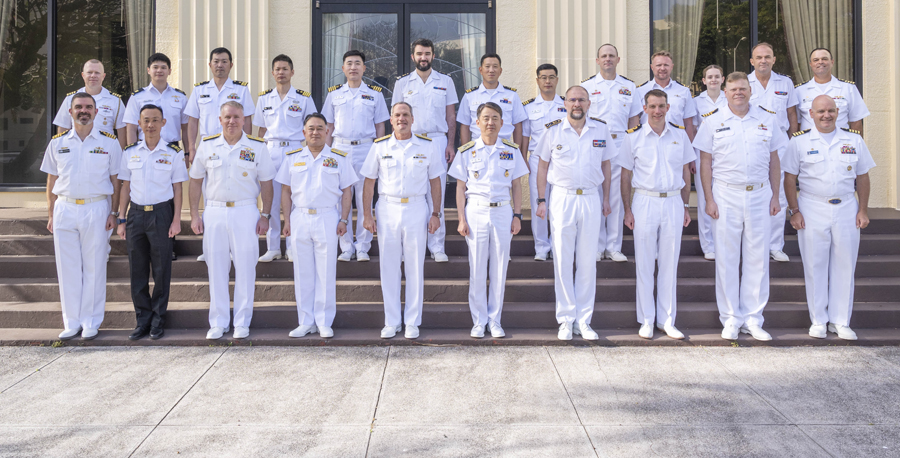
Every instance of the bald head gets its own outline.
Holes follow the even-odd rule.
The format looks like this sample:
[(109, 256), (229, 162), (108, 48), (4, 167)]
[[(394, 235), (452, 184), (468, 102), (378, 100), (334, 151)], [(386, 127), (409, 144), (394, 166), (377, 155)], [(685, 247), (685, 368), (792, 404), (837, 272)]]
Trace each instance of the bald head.
[(809, 111), (818, 132), (828, 133), (834, 131), (835, 127), (835, 121), (838, 115), (838, 109), (832, 97), (825, 95), (820, 95), (815, 98)]

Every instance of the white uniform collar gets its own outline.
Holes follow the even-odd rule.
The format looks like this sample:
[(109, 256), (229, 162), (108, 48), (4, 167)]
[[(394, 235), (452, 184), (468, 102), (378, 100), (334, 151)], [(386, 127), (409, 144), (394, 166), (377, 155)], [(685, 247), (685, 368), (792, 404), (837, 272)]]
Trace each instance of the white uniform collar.
[(742, 120), (747, 117), (751, 117), (756, 119), (760, 119), (763, 117), (759, 114), (762, 110), (756, 106), (751, 104), (749, 107), (749, 110), (745, 118), (740, 118), (731, 110), (730, 106), (726, 105), (723, 110), (721, 110), (724, 116), (723, 122), (734, 118), (738, 120)]
[(233, 148), (237, 146), (242, 144), (246, 144), (248, 139), (246, 133), (242, 131), (241, 133), (241, 137), (235, 145), (230, 145), (226, 142), (225, 137), (224, 130), (214, 141), (216, 142), (216, 146), (226, 146), (230, 148)]
[[(562, 128), (565, 130), (569, 130), (578, 135), (574, 128), (571, 124), (567, 117), (562, 119)], [(582, 131), (582, 136), (586, 130), (591, 129), (591, 124), (592, 120), (586, 117), (586, 121)]]
[[(430, 81), (437, 80), (437, 72), (432, 66), (431, 72), (428, 77), (423, 84), (427, 85)], [(416, 70), (414, 70), (408, 75), (409, 81), (415, 80), (422, 81)]]
[[(484, 86), (484, 82), (482, 81), (479, 86), (479, 92), (486, 92), (491, 90), (492, 89), (488, 89)], [(503, 85), (503, 84), (498, 82), (498, 87), (492, 90), (496, 91), (501, 91), (505, 89)]]
[(655, 79), (654, 77), (652, 80), (654, 88), (655, 87), (657, 87), (664, 90), (672, 87), (675, 82), (675, 80), (674, 79), (670, 77), (668, 85), (664, 86), (659, 85)]
[[(649, 124), (649, 121), (646, 125), (646, 132), (643, 132), (643, 135), (646, 137), (650, 135), (651, 133), (654, 134), (656, 133)], [(667, 134), (670, 130), (670, 125), (668, 121), (665, 122), (663, 133), (659, 134), (659, 138), (661, 138)]]
[[(849, 133), (840, 128), (835, 127), (834, 135), (833, 139), (850, 139)], [(823, 136), (817, 129), (814, 125), (810, 130), (810, 140), (824, 140)]]
[(171, 88), (171, 85), (167, 83), (166, 88), (162, 91), (161, 92), (157, 90), (156, 90), (155, 86), (151, 83), (143, 89), (149, 92), (151, 90), (161, 95), (165, 92)]

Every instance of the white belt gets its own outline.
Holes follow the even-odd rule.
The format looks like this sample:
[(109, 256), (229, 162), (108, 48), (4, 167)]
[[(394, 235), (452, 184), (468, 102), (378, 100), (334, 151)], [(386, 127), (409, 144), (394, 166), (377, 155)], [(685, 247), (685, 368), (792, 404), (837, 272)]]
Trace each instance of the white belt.
[(835, 205), (839, 204), (846, 200), (850, 200), (855, 198), (855, 191), (841, 196), (826, 197), (802, 191), (800, 191), (800, 197), (813, 200), (824, 202)]
[(216, 201), (208, 200), (205, 205), (209, 207), (238, 207), (250, 205), (256, 205), (258, 199), (248, 199), (244, 200), (231, 202)]
[(469, 203), (479, 206), (488, 207), (502, 207), (510, 204), (512, 202), (509, 200), (502, 201), (496, 202), (491, 202), (487, 200), (479, 199), (469, 199)]
[(59, 196), (58, 199), (63, 201), (69, 203), (80, 205), (107, 200), (108, 196), (99, 196), (91, 198), (74, 198)]
[(681, 190), (661, 192), (650, 191), (638, 188), (636, 188), (635, 193), (649, 196), (654, 197), (659, 197), (663, 198), (675, 196), (681, 194)]
[(399, 203), (403, 204), (408, 203), (413, 203), (425, 201), (425, 195), (421, 195), (408, 197), (390, 196), (382, 195), (379, 197), (387, 202), (394, 203)]
[(297, 211), (308, 214), (313, 215), (320, 213), (325, 213), (329, 211), (336, 211), (336, 207), (322, 207), (318, 208), (298, 207), (294, 207), (292, 211)]
[(356, 145), (365, 144), (373, 142), (373, 139), (369, 138), (364, 139), (352, 140), (335, 137), (334, 139), (335, 143), (351, 145)]
[(739, 189), (747, 191), (752, 191), (764, 188), (766, 183), (739, 184), (733, 184), (727, 183), (720, 181), (715, 181), (714, 185), (718, 185), (734, 189)]
[(599, 193), (597, 188), (581, 188), (575, 189), (569, 188), (565, 188), (554, 186), (553, 189), (563, 191), (570, 195), (591, 195)]

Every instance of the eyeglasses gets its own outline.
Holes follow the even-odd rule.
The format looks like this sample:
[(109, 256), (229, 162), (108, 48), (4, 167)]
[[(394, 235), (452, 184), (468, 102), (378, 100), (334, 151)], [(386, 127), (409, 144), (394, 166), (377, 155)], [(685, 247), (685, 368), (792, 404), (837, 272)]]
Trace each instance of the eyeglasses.
[(543, 82), (553, 81), (558, 79), (557, 76), (541, 76), (537, 79)]
[(587, 101), (587, 99), (583, 98), (567, 98), (566, 101), (574, 103), (586, 103)]

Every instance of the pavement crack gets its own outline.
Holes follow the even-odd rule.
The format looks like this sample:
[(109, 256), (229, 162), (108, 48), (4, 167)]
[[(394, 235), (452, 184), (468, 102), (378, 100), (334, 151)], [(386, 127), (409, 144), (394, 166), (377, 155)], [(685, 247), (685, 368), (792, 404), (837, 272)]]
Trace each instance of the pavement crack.
[(48, 366), (62, 357), (72, 352), (75, 347), (73, 347), (54, 358), (48, 362), (14, 383), (0, 392), (2, 394), (30, 377), (35, 374), (39, 372)]
[(383, 391), (386, 372), (393, 346), (389, 346), (387, 351), (379, 388), (373, 413), (368, 434), (365, 456), (368, 457), (370, 448), (372, 434), (374, 430), (377, 416), (377, 411), (380, 403), (380, 399)]
[(543, 347), (550, 361), (559, 380), (563, 387), (581, 426), (586, 435), (593, 450), (596, 456), (599, 458), (599, 454), (587, 429), (582, 420), (577, 408), (565, 382), (562, 378), (555, 362), (547, 347)]

